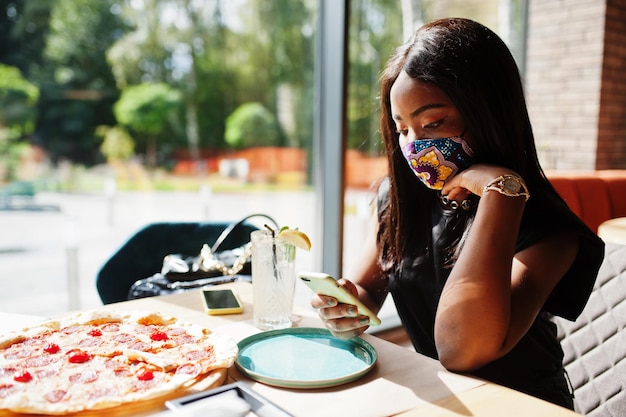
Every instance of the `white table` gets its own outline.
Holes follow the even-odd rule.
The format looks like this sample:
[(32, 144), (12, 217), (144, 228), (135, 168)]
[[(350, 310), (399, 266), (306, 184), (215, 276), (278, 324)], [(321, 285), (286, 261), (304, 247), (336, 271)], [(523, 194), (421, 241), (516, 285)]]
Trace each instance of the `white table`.
[(608, 220), (599, 225), (598, 230), (598, 235), (606, 242), (626, 245), (626, 217), (617, 218)]
[[(371, 371), (359, 380), (344, 385), (321, 389), (284, 389), (257, 383), (240, 374), (234, 366), (229, 371), (227, 382), (242, 381), (263, 396), (297, 417), (319, 416), (372, 417), (396, 415), (407, 417), (412, 416), (445, 416), (500, 417), (513, 414), (517, 417), (573, 417), (579, 415), (571, 411), (538, 399), (486, 381), (449, 372), (443, 368), (439, 362), (408, 349), (386, 341), (366, 333), (363, 338), (373, 345), (378, 355), (377, 363)], [(247, 283), (232, 283), (225, 286), (232, 287), (244, 304), (244, 314), (221, 316), (210, 316), (205, 313), (199, 290), (165, 296), (148, 298), (107, 305), (102, 308), (117, 310), (141, 310), (156, 311), (206, 326), (216, 333), (228, 335), (238, 341), (260, 331), (252, 325), (252, 285)], [(154, 414), (165, 410), (163, 403), (156, 403), (154, 407), (139, 413), (131, 407), (119, 406), (111, 414), (103, 413), (98, 415), (132, 416)], [(303, 317), (297, 325), (301, 327), (320, 327), (321, 323), (312, 310), (296, 307), (295, 312)], [(0, 417), (17, 415), (0, 411)], [(32, 316), (24, 318), (32, 325)]]

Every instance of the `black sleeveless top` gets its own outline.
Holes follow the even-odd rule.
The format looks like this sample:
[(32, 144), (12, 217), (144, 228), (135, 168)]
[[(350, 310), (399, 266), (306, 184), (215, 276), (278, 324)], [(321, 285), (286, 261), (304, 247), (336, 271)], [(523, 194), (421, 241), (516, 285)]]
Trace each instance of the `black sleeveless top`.
[[(572, 231), (579, 236), (579, 251), (573, 265), (557, 286), (528, 332), (508, 354), (473, 372), (473, 375), (544, 398), (549, 398), (550, 394), (543, 395), (536, 392), (541, 382), (559, 373), (563, 379), (562, 363), (563, 352), (556, 335), (556, 327), (550, 320), (551, 315), (557, 315), (574, 321), (584, 308), (589, 297), (604, 255), (604, 244), (559, 198), (535, 194), (527, 202), (521, 223), (516, 250), (521, 251), (549, 235), (561, 231)], [(434, 340), (434, 324), (436, 311), (443, 288), (451, 270), (449, 266), (449, 244), (465, 232), (467, 216), (474, 216), (474, 211), (444, 209), (437, 199), (433, 199), (431, 242), (427, 254), (419, 258), (406, 257), (389, 276), (389, 288), (399, 315), (416, 351), (433, 358), (438, 358)], [(379, 196), (386, 195), (385, 189), (389, 184), (382, 184)]]

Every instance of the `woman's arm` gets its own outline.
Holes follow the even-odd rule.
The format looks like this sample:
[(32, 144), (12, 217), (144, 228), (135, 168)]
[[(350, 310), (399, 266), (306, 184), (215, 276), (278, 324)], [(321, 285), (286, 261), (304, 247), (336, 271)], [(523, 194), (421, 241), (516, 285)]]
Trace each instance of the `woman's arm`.
[(578, 242), (573, 234), (552, 235), (519, 253), (514, 252), (525, 201), (524, 197), (509, 197), (494, 191), (482, 192), (482, 187), (498, 176), (512, 173), (501, 168), (478, 165), (458, 174), (444, 189), (444, 193), (453, 189), (460, 194), (459, 187), (482, 196), (471, 229), (442, 293), (435, 320), (435, 341), (441, 363), (448, 369), (459, 371), (471, 371), (508, 353), (529, 329), (555, 286), (571, 266), (577, 254)]

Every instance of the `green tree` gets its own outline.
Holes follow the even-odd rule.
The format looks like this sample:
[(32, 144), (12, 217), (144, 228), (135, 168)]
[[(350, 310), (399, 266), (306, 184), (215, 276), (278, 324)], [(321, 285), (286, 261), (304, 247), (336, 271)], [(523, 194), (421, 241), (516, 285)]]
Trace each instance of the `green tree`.
[(276, 115), (281, 127), (281, 143), (308, 148), (312, 144), (313, 112), (314, 60), (314, 43), (316, 3), (302, 0), (278, 0), (269, 2), (262, 0), (249, 0), (248, 5), (240, 14), (246, 30), (236, 33), (239, 52), (237, 56), (240, 70), (238, 74), (240, 87), (247, 95), (241, 98), (243, 102), (261, 102)]
[(34, 129), (34, 123), (36, 116), (36, 103), (39, 96), (39, 89), (24, 78), (18, 68), (0, 64), (0, 179), (12, 179), (15, 166), (26, 138)]
[(182, 134), (186, 137), (190, 148), (222, 148), (228, 145), (225, 141), (226, 119), (240, 104), (258, 101), (278, 119), (281, 127), (278, 137), (278, 145), (309, 146), (312, 136), (314, 63), (314, 31), (317, 2), (308, 0), (242, 1), (234, 12), (231, 0), (209, 0), (201, 2), (189, 0), (145, 0), (138, 9), (137, 3), (127, 3), (121, 12), (136, 28), (113, 46), (108, 55), (119, 86), (136, 84), (141, 81), (166, 82), (179, 89), (183, 94), (185, 106)]
[(144, 82), (167, 83), (175, 87), (182, 93), (185, 106), (179, 129), (173, 132), (161, 146), (174, 146), (186, 142), (192, 154), (196, 154), (199, 147), (223, 147), (224, 120), (234, 107), (230, 98), (234, 85), (230, 70), (226, 68), (225, 28), (221, 14), (222, 0), (205, 1), (175, 0), (161, 1), (149, 0), (142, 3), (140, 7), (132, 3), (123, 8), (123, 15), (135, 25), (136, 29), (117, 42), (109, 51), (108, 56), (119, 87)]
[(31, 74), (40, 86), (41, 92), (37, 137), (48, 151), (53, 160), (66, 159), (87, 165), (100, 162), (99, 141), (95, 136), (95, 128), (100, 125), (115, 125), (116, 121), (111, 108), (119, 96), (112, 73), (106, 58), (106, 50), (129, 29), (120, 14), (117, 0), (54, 0), (50, 18), (50, 31), (44, 52), (44, 66)]
[(147, 139), (145, 148), (148, 164), (152, 167), (157, 166), (157, 138), (167, 129), (168, 125), (177, 123), (176, 115), (180, 110), (182, 97), (179, 91), (162, 82), (157, 84), (142, 84), (124, 89), (119, 100), (114, 104), (114, 111), (119, 123), (134, 132), (145, 135)]
[(226, 127), (225, 140), (231, 146), (238, 149), (255, 146), (278, 146), (280, 131), (275, 116), (260, 103), (246, 103), (237, 108), (226, 120)]
[(96, 130), (96, 135), (103, 138), (103, 141), (100, 147), (100, 151), (106, 158), (108, 162), (127, 161), (134, 155), (134, 150), (135, 146), (134, 141), (126, 129), (121, 126), (116, 126), (112, 127), (103, 125), (98, 127)]
[(39, 97), (39, 89), (24, 78), (18, 68), (0, 64), (0, 128), (11, 129), (15, 132), (11, 136), (15, 138), (21, 138), (26, 134), (31, 133), (34, 129), (34, 123), (36, 116), (36, 104)]
[(19, 68), (23, 75), (29, 79), (32, 72), (38, 71), (43, 65), (43, 53), (47, 36), (49, 32), (49, 22), (51, 10), (56, 0), (45, 1), (11, 0), (0, 1), (0, 62)]
[[(348, 137), (348, 148), (359, 149), (375, 157), (383, 151), (380, 141), (378, 122), (378, 80), (382, 67), (395, 47), (401, 42), (403, 34), (402, 23), (401, 2), (384, 0), (372, 0), (362, 7), (351, 8), (351, 19), (348, 50), (350, 63), (348, 76), (349, 82), (347, 109)], [(397, 28), (392, 31), (388, 28)]]

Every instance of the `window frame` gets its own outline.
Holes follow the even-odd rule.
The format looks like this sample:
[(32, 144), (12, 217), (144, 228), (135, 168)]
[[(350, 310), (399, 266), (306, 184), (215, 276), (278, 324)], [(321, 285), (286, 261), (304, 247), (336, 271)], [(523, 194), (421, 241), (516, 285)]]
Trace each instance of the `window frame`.
[(323, 271), (336, 277), (340, 277), (342, 270), (344, 194), (345, 190), (344, 166), (346, 142), (347, 60), (348, 0), (320, 0), (318, 18), (318, 40), (316, 48), (315, 89), (317, 93), (315, 105), (313, 152), (313, 179), (316, 191), (316, 224), (320, 225), (319, 230), (321, 234), (319, 238), (322, 244), (315, 263)]

